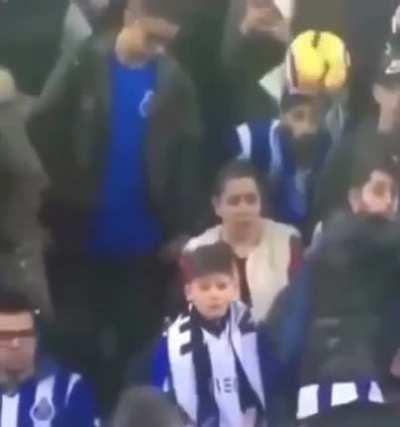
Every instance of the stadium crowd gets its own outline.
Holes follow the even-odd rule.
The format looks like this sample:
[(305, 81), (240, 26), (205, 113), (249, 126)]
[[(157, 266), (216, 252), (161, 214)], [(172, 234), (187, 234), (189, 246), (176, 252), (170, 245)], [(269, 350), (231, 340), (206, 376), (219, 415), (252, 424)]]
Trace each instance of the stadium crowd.
[(400, 422), (400, 296), (400, 3), (393, 0), (0, 0), (0, 427), (376, 427), (392, 427)]

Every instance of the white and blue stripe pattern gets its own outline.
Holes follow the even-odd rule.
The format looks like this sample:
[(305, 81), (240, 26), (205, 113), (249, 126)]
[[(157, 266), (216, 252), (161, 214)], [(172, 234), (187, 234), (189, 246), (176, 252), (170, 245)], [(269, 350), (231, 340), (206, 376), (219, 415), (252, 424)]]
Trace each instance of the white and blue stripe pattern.
[(332, 408), (356, 402), (384, 403), (384, 399), (383, 394), (377, 382), (370, 380), (365, 381), (341, 382), (329, 382), (325, 384), (312, 384), (301, 387), (298, 398), (298, 404), (297, 419), (303, 419), (326, 412)]
[(15, 394), (9, 395), (1, 392), (0, 413), (0, 427), (96, 427), (100, 425), (97, 416), (97, 409), (90, 389), (79, 375), (66, 372), (53, 365), (50, 370), (46, 369), (46, 375), (39, 375), (23, 384)]

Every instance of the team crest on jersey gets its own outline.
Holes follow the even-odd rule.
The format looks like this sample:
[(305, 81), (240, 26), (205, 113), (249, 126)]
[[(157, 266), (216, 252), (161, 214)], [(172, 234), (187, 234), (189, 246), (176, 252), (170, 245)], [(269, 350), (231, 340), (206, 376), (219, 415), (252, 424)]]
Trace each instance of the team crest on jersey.
[(53, 405), (47, 398), (43, 398), (31, 408), (30, 415), (31, 419), (35, 422), (50, 422), (54, 419), (55, 415), (55, 410)]
[(152, 109), (155, 92), (151, 90), (148, 90), (145, 94), (142, 101), (141, 102), (139, 107), (139, 111), (142, 118), (148, 118), (150, 115)]

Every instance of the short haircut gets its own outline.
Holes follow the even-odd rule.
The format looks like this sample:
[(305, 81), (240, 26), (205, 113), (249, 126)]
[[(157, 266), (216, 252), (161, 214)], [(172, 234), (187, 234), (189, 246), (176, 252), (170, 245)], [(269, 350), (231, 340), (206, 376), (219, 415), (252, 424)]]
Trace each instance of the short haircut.
[(230, 161), (224, 165), (217, 175), (216, 181), (213, 194), (218, 197), (222, 194), (225, 188), (227, 182), (233, 179), (249, 178), (254, 180), (260, 192), (261, 196), (263, 192), (263, 186), (261, 178), (259, 173), (252, 163), (248, 160), (242, 159), (236, 159)]
[(183, 422), (180, 417), (178, 410), (169, 403), (165, 397), (157, 390), (150, 387), (138, 387), (125, 390), (121, 395), (114, 414), (112, 418), (111, 427), (183, 427)]
[(383, 141), (380, 141), (380, 137), (376, 134), (376, 141), (372, 144), (368, 144), (363, 152), (358, 152), (354, 160), (350, 177), (349, 189), (354, 188), (361, 188), (368, 182), (373, 172), (378, 170), (383, 172), (392, 177), (395, 182), (397, 182), (399, 175), (398, 165), (393, 161), (392, 157), (383, 147)]
[(207, 245), (201, 246), (193, 251), (184, 252), (181, 262), (182, 271), (186, 283), (189, 283), (199, 278), (212, 274), (222, 274), (233, 275), (234, 271), (234, 254), (232, 248), (227, 244), (223, 242), (219, 242), (212, 245)]
[(0, 289), (0, 314), (3, 313), (11, 314), (15, 313), (28, 312), (32, 313), (33, 316), (38, 308), (34, 306), (31, 300), (28, 296), (21, 292), (10, 289)]

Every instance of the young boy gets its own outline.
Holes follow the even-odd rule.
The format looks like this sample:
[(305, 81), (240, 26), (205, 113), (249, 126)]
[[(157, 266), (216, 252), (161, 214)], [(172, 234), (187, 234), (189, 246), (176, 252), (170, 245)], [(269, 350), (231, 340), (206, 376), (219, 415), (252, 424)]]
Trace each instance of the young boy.
[(331, 144), (331, 139), (327, 131), (323, 130), (323, 115), (322, 101), (319, 97), (285, 92), (282, 98), (280, 119), (274, 120), (266, 120), (243, 124), (238, 127), (231, 141), (230, 154), (251, 160), (259, 170), (267, 175), (271, 182), (271, 207), (276, 220), (297, 226), (306, 237), (309, 231), (311, 211), (313, 204), (314, 184), (321, 171)]
[(188, 313), (181, 315), (168, 329), (162, 339), (154, 359), (153, 384), (169, 392), (187, 419), (189, 425), (224, 427), (259, 426), (265, 423), (266, 396), (260, 362), (266, 363), (270, 366), (268, 359), (260, 354), (262, 344), (258, 337), (249, 312), (243, 304), (237, 301), (238, 287), (232, 250), (225, 242), (204, 246), (186, 254), (182, 263), (186, 279), (185, 292), (189, 307)]

